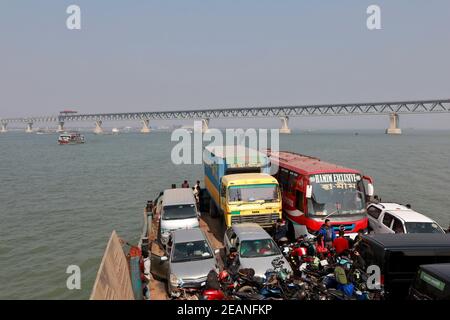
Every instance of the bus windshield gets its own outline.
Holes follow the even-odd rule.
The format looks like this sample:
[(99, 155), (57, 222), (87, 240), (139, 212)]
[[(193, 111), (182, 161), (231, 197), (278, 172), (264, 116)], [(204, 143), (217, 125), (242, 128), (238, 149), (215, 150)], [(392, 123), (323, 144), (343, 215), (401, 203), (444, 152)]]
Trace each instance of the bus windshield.
[(312, 215), (322, 216), (333, 215), (343, 215), (360, 214), (364, 213), (365, 207), (365, 198), (364, 185), (360, 175), (356, 174), (319, 174), (311, 176), (310, 180), (312, 187), (312, 197), (308, 201), (308, 212)]
[(277, 184), (262, 184), (260, 185), (256, 184), (251, 185), (230, 186), (228, 189), (228, 202), (252, 202), (257, 201), (270, 202), (274, 202), (279, 201), (279, 189)]

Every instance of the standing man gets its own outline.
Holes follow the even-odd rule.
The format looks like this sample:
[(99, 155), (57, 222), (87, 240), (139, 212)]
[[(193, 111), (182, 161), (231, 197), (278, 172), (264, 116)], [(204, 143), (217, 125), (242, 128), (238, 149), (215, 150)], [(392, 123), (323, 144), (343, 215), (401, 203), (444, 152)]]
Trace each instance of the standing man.
[(352, 244), (351, 245), (352, 248), (357, 248), (359, 244), (362, 240), (362, 237), (364, 233), (362, 229), (360, 229), (357, 234)]
[(184, 181), (181, 186), (183, 188), (189, 188), (189, 184), (187, 180), (184, 180)]
[(345, 232), (342, 230), (340, 230), (339, 233), (339, 237), (334, 240), (333, 242), (333, 246), (335, 249), (337, 254), (339, 255), (349, 249), (349, 242), (345, 236)]
[(240, 265), (238, 253), (236, 248), (232, 247), (233, 248), (230, 248), (228, 256), (226, 258), (224, 265), (225, 269), (229, 272), (230, 276), (234, 279), (236, 278)]
[(200, 208), (201, 193), (200, 182), (201, 181), (197, 180), (195, 186), (193, 188), (194, 195), (197, 203), (198, 210), (201, 211), (202, 208)]
[(278, 218), (273, 228), (273, 237), (277, 244), (282, 241), (287, 241), (287, 226), (285, 222), (282, 219)]
[(332, 227), (329, 219), (326, 219), (324, 224), (321, 227), (319, 231), (319, 234), (322, 234), (324, 242), (327, 247), (332, 247), (333, 241), (335, 240), (336, 236), (334, 231)]

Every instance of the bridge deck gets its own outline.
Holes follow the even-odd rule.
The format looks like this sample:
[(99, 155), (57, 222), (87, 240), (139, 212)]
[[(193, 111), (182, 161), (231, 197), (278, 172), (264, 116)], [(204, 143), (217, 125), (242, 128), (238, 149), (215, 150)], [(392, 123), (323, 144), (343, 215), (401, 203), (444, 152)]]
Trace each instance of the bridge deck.
[(352, 103), (344, 104), (304, 105), (296, 106), (243, 107), (211, 109), (212, 108), (189, 110), (142, 112), (107, 113), (87, 114), (63, 114), (51, 116), (44, 116), (0, 119), (1, 124), (17, 122), (29, 123), (36, 122), (56, 122), (79, 121), (97, 121), (108, 120), (112, 121), (125, 120), (156, 120), (229, 118), (241, 117), (245, 118), (256, 117), (285, 117), (318, 116), (359, 115), (378, 115), (395, 113), (400, 114), (446, 113), (450, 112), (450, 99), (443, 99), (439, 100), (402, 101), (394, 102)]

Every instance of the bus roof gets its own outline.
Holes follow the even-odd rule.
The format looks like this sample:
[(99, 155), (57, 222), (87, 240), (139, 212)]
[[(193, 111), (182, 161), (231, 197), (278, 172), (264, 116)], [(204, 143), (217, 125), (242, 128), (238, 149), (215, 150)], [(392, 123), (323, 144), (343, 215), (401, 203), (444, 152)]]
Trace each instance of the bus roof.
[(268, 151), (268, 153), (272, 162), (279, 165), (279, 167), (285, 168), (290, 170), (304, 175), (324, 173), (351, 173), (360, 174), (360, 171), (353, 169), (322, 161), (318, 158), (287, 151), (283, 151), (275, 152)]

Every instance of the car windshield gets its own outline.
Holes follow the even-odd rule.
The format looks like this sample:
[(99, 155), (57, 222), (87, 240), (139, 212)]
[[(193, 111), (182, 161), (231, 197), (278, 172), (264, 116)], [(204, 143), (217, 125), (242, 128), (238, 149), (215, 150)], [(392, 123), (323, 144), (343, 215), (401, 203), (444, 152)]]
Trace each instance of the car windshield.
[(311, 176), (310, 180), (312, 187), (312, 197), (308, 201), (308, 212), (312, 215), (323, 216), (332, 215), (339, 215), (360, 214), (364, 213), (365, 207), (365, 200), (364, 185), (360, 175), (356, 174), (347, 174), (319, 174)]
[(174, 244), (173, 250), (173, 254), (171, 262), (182, 262), (198, 260), (209, 259), (213, 257), (211, 250), (208, 244), (205, 240), (196, 241), (179, 243)]
[(444, 233), (442, 229), (435, 223), (412, 222), (411, 222), (405, 222), (405, 225), (407, 233)]
[(193, 204), (189, 205), (180, 205), (164, 206), (163, 211), (162, 219), (165, 220), (186, 219), (191, 218), (195, 218), (197, 215), (196, 206)]
[(242, 241), (239, 251), (240, 251), (240, 257), (244, 258), (265, 257), (266, 256), (280, 255), (281, 253), (274, 241), (271, 239), (260, 239), (258, 240), (250, 240)]
[(277, 184), (262, 184), (258, 185), (253, 185), (230, 186), (228, 189), (228, 202), (252, 202), (257, 201), (272, 202), (279, 201), (279, 189)]

